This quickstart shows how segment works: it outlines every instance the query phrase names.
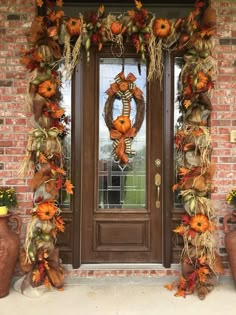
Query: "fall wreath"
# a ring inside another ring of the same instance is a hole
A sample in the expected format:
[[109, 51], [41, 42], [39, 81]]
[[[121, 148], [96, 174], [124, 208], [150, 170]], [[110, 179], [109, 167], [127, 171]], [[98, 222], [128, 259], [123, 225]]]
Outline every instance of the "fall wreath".
[[[141, 127], [143, 122], [145, 111], [145, 102], [143, 97], [142, 92], [134, 83], [136, 77], [130, 72], [126, 78], [123, 72], [121, 72], [115, 77], [115, 81], [106, 92], [108, 95], [104, 110], [104, 116], [105, 122], [109, 130], [110, 134], [110, 139], [113, 140], [113, 152], [114, 158], [122, 164], [126, 164], [130, 161], [128, 157], [135, 155], [135, 152], [131, 148], [132, 141]], [[122, 100], [122, 114], [115, 119], [113, 117], [113, 110], [114, 102], [117, 98]], [[133, 125], [131, 125], [130, 115], [131, 109], [131, 102], [132, 98], [135, 102], [136, 106], [136, 112], [135, 119]]]

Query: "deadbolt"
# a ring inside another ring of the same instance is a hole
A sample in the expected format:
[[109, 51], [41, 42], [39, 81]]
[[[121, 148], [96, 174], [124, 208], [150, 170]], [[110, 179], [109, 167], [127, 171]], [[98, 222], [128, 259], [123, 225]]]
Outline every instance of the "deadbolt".
[[161, 163], [161, 160], [160, 159], [156, 159], [155, 162], [156, 167], [160, 167]]

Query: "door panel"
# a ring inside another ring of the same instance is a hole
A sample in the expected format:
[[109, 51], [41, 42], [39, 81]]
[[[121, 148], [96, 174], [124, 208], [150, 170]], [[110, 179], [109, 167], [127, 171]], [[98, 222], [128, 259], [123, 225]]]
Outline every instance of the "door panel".
[[[112, 142], [109, 138], [109, 133], [103, 118], [103, 110], [106, 98], [105, 92], [114, 81], [114, 77], [121, 71], [122, 58], [119, 59], [120, 66], [113, 67], [111, 63], [107, 79], [104, 67], [100, 67], [101, 62], [111, 62], [111, 51], [108, 46], [101, 54], [93, 50], [89, 67], [84, 63], [83, 76], [83, 92], [82, 113], [83, 117], [82, 156], [82, 171], [81, 204], [82, 219], [81, 250], [81, 263], [95, 263], [104, 262], [108, 263], [143, 262], [162, 262], [162, 196], [163, 190], [161, 186], [160, 201], [160, 208], [156, 208], [157, 188], [155, 184], [155, 175], [157, 171], [162, 177], [162, 165], [157, 168], [155, 161], [158, 157], [162, 161], [162, 97], [159, 82], [154, 82], [146, 87], [146, 69], [142, 66], [141, 77], [138, 72], [138, 61], [133, 52], [125, 54], [125, 76], [130, 72], [134, 72], [135, 76], [140, 78], [134, 83], [145, 92], [146, 108], [145, 123], [133, 143], [131, 148], [137, 151], [136, 156], [130, 159], [129, 167], [124, 167], [116, 162], [111, 154], [112, 148]], [[114, 105], [113, 119], [119, 114], [119, 104]], [[127, 64], [132, 64], [131, 69]], [[143, 82], [143, 86], [138, 85]]]

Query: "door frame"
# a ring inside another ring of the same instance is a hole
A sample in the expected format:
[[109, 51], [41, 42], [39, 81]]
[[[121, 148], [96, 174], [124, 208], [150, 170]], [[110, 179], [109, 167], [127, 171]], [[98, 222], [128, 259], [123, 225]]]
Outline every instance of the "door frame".
[[[173, 158], [174, 141], [173, 140], [174, 135], [173, 116], [173, 89], [173, 59], [167, 52], [164, 57], [164, 63], [165, 71], [163, 77], [163, 125], [163, 129], [162, 166], [163, 187], [170, 187], [166, 189], [162, 195], [162, 206], [163, 210], [162, 217], [162, 229], [163, 233], [162, 238], [163, 242], [162, 246], [163, 250], [163, 266], [167, 268], [170, 267], [172, 259], [172, 240], [171, 223], [173, 204], [173, 200], [172, 187], [174, 179]], [[82, 200], [81, 195], [83, 182], [82, 181], [82, 170], [83, 159], [82, 155], [83, 145], [83, 120], [82, 105], [83, 99], [86, 93], [86, 88], [83, 84], [83, 71], [86, 71], [86, 66], [93, 66], [80, 62], [73, 74], [72, 83], [72, 107], [72, 127], [71, 131], [72, 141], [72, 151], [71, 164], [72, 170], [76, 169], [76, 173], [72, 171], [72, 181], [74, 185], [74, 193], [71, 201], [72, 213], [72, 233], [73, 237], [72, 244], [72, 262], [73, 268], [79, 268], [81, 264], [81, 253], [82, 239], [81, 235], [82, 227]]]

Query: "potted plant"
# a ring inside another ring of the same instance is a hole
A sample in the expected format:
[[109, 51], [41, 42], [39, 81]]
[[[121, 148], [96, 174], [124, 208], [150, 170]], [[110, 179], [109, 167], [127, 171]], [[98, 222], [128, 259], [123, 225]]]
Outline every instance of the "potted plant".
[[232, 213], [225, 216], [224, 215], [223, 224], [223, 228], [225, 235], [225, 246], [228, 256], [229, 261], [229, 265], [231, 270], [234, 281], [236, 288], [236, 229], [233, 229], [228, 226], [228, 221], [230, 221], [230, 223], [236, 223], [236, 209], [235, 211], [236, 205], [236, 188], [233, 188], [226, 196], [226, 202], [234, 207]]
[[0, 215], [6, 215], [7, 213], [9, 208], [15, 208], [13, 207], [17, 206], [17, 198], [15, 190], [12, 188], [7, 186], [5, 187], [0, 187]]
[[[0, 187], [0, 250], [0, 298], [4, 297], [9, 294], [9, 291], [17, 260], [19, 254], [20, 244], [20, 240], [19, 236], [22, 224], [21, 218], [17, 214], [8, 213], [8, 209], [13, 208], [17, 206], [17, 198], [16, 193], [14, 189], [6, 186], [7, 187]], [[8, 223], [16, 220], [16, 226], [12, 229]]]

